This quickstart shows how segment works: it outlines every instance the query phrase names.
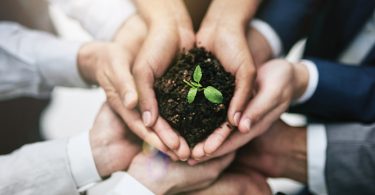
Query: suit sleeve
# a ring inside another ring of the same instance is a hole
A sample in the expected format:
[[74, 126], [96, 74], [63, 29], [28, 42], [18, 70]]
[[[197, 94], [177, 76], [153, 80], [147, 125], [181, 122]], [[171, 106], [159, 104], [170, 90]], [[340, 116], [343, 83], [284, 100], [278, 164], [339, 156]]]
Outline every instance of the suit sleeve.
[[318, 83], [315, 91], [311, 98], [304, 103], [291, 107], [290, 111], [304, 114], [314, 118], [317, 118], [325, 120], [346, 121], [359, 121], [365, 123], [375, 121], [375, 67], [371, 66], [353, 66], [340, 64], [333, 62], [315, 58], [312, 58], [308, 60], [315, 62], [318, 72]]
[[328, 194], [340, 194], [344, 195], [349, 194], [375, 194], [375, 184], [374, 186], [375, 178], [375, 124], [370, 125], [350, 124], [335, 124], [333, 125], [327, 125], [327, 137], [328, 143], [327, 147], [325, 172]]
[[67, 141], [65, 140], [60, 140], [58, 141], [52, 141], [27, 145], [10, 154], [0, 156], [0, 194], [15, 194], [19, 195], [28, 194], [48, 195], [57, 194], [70, 194], [72, 195], [79, 194], [76, 188], [71, 172], [66, 149]]
[[264, 21], [268, 24], [273, 28], [280, 38], [283, 46], [283, 51], [288, 51], [299, 39], [303, 38], [305, 28], [304, 24], [306, 24], [307, 19], [311, 16], [314, 10], [314, 0], [269, 0], [263, 2], [258, 12], [256, 17]]

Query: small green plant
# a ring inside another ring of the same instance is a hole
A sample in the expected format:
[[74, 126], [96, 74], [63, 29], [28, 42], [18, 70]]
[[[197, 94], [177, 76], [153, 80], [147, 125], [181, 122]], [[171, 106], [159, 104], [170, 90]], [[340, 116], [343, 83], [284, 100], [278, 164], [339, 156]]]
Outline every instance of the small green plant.
[[203, 87], [200, 83], [202, 76], [202, 72], [201, 68], [198, 64], [195, 68], [193, 75], [193, 81], [189, 81], [183, 80], [190, 88], [190, 89], [187, 96], [188, 103], [192, 103], [195, 99], [196, 95], [199, 91], [203, 91], [206, 98], [208, 100], [213, 103], [218, 104], [222, 103], [223, 99], [223, 96], [221, 92], [217, 89], [211, 86]]

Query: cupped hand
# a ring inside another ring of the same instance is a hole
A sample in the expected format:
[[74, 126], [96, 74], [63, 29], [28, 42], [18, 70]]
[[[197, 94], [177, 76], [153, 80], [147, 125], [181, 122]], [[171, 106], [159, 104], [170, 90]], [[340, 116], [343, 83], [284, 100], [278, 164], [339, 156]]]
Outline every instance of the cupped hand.
[[[198, 46], [204, 47], [218, 58], [226, 70], [235, 76], [235, 90], [234, 95], [230, 103], [227, 116], [231, 126], [238, 126], [242, 114], [245, 106], [248, 101], [252, 91], [255, 78], [256, 70], [249, 48], [246, 37], [246, 28], [258, 5], [258, 1], [239, 1], [219, 0], [212, 2], [208, 11], [197, 34], [197, 42]], [[223, 125], [223, 128], [216, 129], [210, 137], [193, 149], [193, 156], [199, 157], [213, 153], [225, 140], [230, 133], [232, 128], [227, 127], [227, 125]]]
[[224, 169], [234, 160], [234, 154], [229, 154], [198, 165], [193, 167], [181, 162], [171, 162], [170, 160], [159, 155], [149, 154], [143, 154], [141, 153], [136, 156], [130, 166], [128, 173], [156, 194], [174, 194], [203, 188], [208, 186], [216, 180]]
[[[275, 59], [277, 60], [272, 60], [260, 66], [257, 77], [256, 84], [256, 90], [254, 98], [249, 102], [240, 121], [239, 130], [232, 133], [226, 141], [220, 146], [216, 152], [211, 153], [212, 158], [213, 157], [219, 156], [235, 150], [249, 142], [254, 138], [264, 133], [280, 116], [289, 106], [292, 100], [297, 98], [302, 94], [306, 87], [307, 74], [304, 65], [300, 64], [293, 64], [286, 61], [287, 60]], [[197, 156], [200, 161], [203, 157], [201, 154], [202, 148], [194, 148], [193, 153], [193, 157]], [[249, 126], [248, 120], [252, 121], [253, 126]], [[229, 130], [221, 130], [225, 133], [229, 132]], [[206, 156], [204, 159], [208, 159]]]
[[[116, 35], [113, 42], [93, 42], [86, 44], [79, 50], [78, 61], [80, 71], [83, 77], [87, 82], [100, 85], [106, 93], [108, 104], [123, 120], [126, 124], [135, 134], [148, 143], [163, 152], [171, 156], [172, 159], [177, 160], [179, 159], [176, 154], [167, 147], [159, 137], [154, 130], [145, 126], [139, 113], [136, 109], [130, 109], [137, 104], [138, 97], [136, 87], [134, 83], [134, 79], [131, 73], [132, 65], [147, 32], [147, 28], [144, 22], [138, 15], [134, 15], [125, 22]], [[177, 150], [178, 154], [183, 153], [183, 158], [188, 158], [189, 150]]]
[[141, 112], [143, 121], [146, 126], [154, 129], [157, 134], [166, 146], [177, 154], [181, 160], [186, 160], [190, 154], [190, 150], [186, 142], [183, 138], [176, 133], [163, 118], [159, 116], [157, 101], [154, 90], [154, 83], [155, 79], [161, 77], [171, 63], [176, 54], [183, 49], [189, 49], [193, 47], [195, 42], [195, 37], [191, 20], [182, 0], [155, 0], [151, 1], [137, 0], [135, 2], [139, 12], [147, 27], [148, 31], [147, 35], [137, 56], [133, 70], [138, 91], [139, 97], [139, 108]]
[[108, 104], [104, 104], [100, 110], [96, 118], [92, 128], [89, 134], [90, 144], [92, 152], [96, 167], [100, 176], [103, 177], [108, 176], [116, 171], [125, 170], [128, 168], [133, 158], [140, 152], [141, 148], [141, 142], [125, 125], [122, 121], [113, 111]]

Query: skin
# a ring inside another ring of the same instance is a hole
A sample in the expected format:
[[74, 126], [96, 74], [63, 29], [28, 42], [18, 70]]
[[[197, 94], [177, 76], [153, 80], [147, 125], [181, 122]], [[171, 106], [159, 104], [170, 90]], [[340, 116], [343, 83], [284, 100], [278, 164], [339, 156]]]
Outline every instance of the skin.
[[161, 77], [168, 67], [176, 54], [176, 53], [185, 49], [189, 49], [193, 47], [195, 42], [195, 37], [191, 20], [182, 0], [157, 0], [153, 1], [135, 0], [135, 3], [140, 15], [146, 24], [148, 31], [140, 50], [135, 61], [134, 66], [132, 70], [134, 74], [139, 96], [139, 107], [144, 125], [153, 129], [166, 146], [178, 156], [180, 160], [186, 160], [190, 155], [190, 150], [185, 140], [174, 131], [163, 118], [158, 115], [158, 106], [153, 87], [155, 79]]
[[[135, 95], [135, 105], [138, 98], [134, 81], [131, 71], [136, 56], [147, 32], [147, 27], [139, 15], [134, 15], [125, 22], [116, 35], [113, 42], [94, 42], [88, 43], [80, 48], [78, 56], [78, 67], [83, 78], [89, 83], [95, 83], [100, 85], [104, 90], [106, 94], [108, 103], [113, 110], [121, 117], [126, 124], [135, 134], [148, 143], [163, 152], [167, 154], [174, 160], [180, 159], [176, 154], [180, 155], [181, 159], [187, 159], [190, 153], [188, 147], [184, 148], [182, 147], [174, 151], [167, 147], [154, 129], [162, 129], [166, 124], [159, 121], [152, 127], [146, 127], [138, 110], [129, 108], [124, 105], [123, 97], [128, 97], [129, 93]], [[121, 92], [121, 86], [126, 89]]]
[[213, 183], [224, 169], [230, 165], [234, 158], [234, 154], [230, 154], [201, 164], [193, 167], [181, 162], [172, 162], [167, 158], [159, 156], [161, 155], [149, 154], [143, 154], [141, 153], [134, 158], [129, 168], [128, 173], [156, 194], [172, 194], [199, 189], [206, 187]]
[[129, 167], [131, 161], [140, 151], [140, 140], [134, 136], [134, 134], [123, 124], [121, 120], [111, 109], [108, 104], [104, 104], [100, 110], [96, 118], [92, 128], [89, 133], [90, 144], [92, 152], [96, 167], [100, 176], [103, 177], [109, 176], [111, 174], [116, 171], [125, 170]]
[[222, 195], [229, 194], [236, 195], [247, 194], [268, 195], [272, 194], [270, 187], [267, 182], [265, 177], [257, 171], [250, 169], [237, 163], [230, 166], [238, 169], [230, 169], [224, 172], [220, 178], [214, 183], [210, 186], [206, 188], [191, 192], [186, 193], [192, 195], [197, 195], [224, 194]]
[[[288, 107], [293, 99], [297, 99], [303, 93], [307, 86], [308, 78], [308, 72], [304, 65], [298, 64], [291, 64], [285, 60], [277, 59], [276, 60], [272, 60], [264, 64], [259, 68], [256, 83], [257, 91], [253, 99], [249, 102], [243, 115], [252, 116], [257, 122], [252, 126], [251, 131], [243, 131], [239, 125], [239, 131], [234, 131], [217, 150], [208, 150], [201, 146], [201, 148], [194, 148], [192, 155], [195, 160], [190, 160], [189, 163], [192, 164], [225, 154], [233, 151], [239, 148], [249, 142], [256, 137], [266, 132], [270, 127]], [[226, 134], [232, 130], [224, 130], [221, 134], [222, 137], [227, 137]]]
[[238, 160], [246, 166], [254, 169], [269, 177], [283, 177], [292, 179], [300, 182], [306, 184], [307, 182], [307, 137], [306, 135], [307, 131], [305, 127], [292, 127], [279, 120], [263, 135], [255, 139], [240, 150]]

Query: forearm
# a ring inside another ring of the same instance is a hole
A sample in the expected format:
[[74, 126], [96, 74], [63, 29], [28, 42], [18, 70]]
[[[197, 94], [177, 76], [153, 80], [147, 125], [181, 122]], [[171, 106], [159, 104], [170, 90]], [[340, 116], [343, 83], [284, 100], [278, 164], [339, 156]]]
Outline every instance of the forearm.
[[27, 145], [12, 153], [7, 155], [0, 156], [0, 193], [3, 194], [78, 194], [78, 192], [70, 170], [66, 149], [67, 141], [62, 139], [61, 141], [52, 141]]
[[289, 138], [283, 140], [287, 142], [292, 142], [292, 144], [287, 144], [291, 147], [288, 148], [287, 158], [290, 160], [286, 164], [285, 168], [282, 174], [282, 177], [284, 177], [292, 179], [306, 184], [307, 182], [307, 136], [306, 134], [307, 132], [305, 127], [298, 128], [296, 127], [290, 127], [288, 133], [284, 134]]
[[324, 168], [325, 178], [328, 194], [375, 194], [375, 187], [373, 183], [375, 180], [374, 169], [375, 165], [374, 158], [375, 154], [374, 150], [375, 144], [373, 140], [375, 139], [375, 125], [373, 124], [368, 125], [360, 124], [345, 124], [332, 124], [326, 125], [327, 139], [326, 163]]
[[316, 66], [318, 74], [318, 79], [316, 88], [310, 98], [301, 104], [292, 107], [291, 111], [305, 114], [322, 119], [335, 120], [346, 120], [355, 121], [370, 122], [375, 119], [375, 113], [373, 109], [371, 109], [375, 103], [374, 99], [375, 95], [375, 70], [372, 66], [347, 66], [330, 61], [318, 59], [310, 59]]
[[213, 21], [217, 21], [223, 23], [225, 24], [223, 25], [234, 24], [240, 24], [246, 27], [250, 20], [254, 15], [260, 3], [260, 0], [240, 0], [236, 1], [224, 0], [216, 0], [212, 2], [210, 6], [205, 20]]
[[41, 97], [48, 95], [51, 90], [54, 86], [79, 87], [86, 87], [86, 83], [82, 79], [79, 73], [77, 65], [77, 53], [82, 43], [63, 41], [49, 34], [37, 31], [27, 29], [15, 23], [3, 22], [0, 25], [0, 54], [0, 99], [10, 98], [23, 95]]

